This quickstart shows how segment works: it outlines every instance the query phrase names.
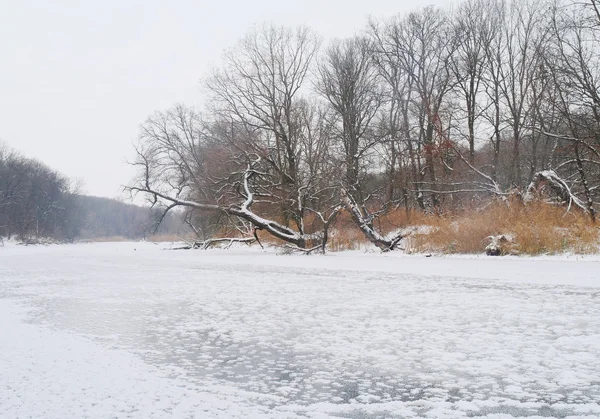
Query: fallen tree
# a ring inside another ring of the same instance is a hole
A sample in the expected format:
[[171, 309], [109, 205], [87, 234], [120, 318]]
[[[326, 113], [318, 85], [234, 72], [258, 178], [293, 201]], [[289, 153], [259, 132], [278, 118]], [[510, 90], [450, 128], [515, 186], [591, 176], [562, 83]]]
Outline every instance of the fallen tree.
[[244, 200], [241, 204], [222, 205], [202, 203], [180, 197], [179, 195], [169, 195], [152, 186], [148, 159], [140, 153], [141, 163], [145, 168], [145, 174], [142, 185], [125, 188], [133, 193], [143, 193], [150, 196], [154, 205], [160, 202], [165, 203], [162, 219], [168, 212], [177, 207], [187, 207], [202, 211], [221, 211], [229, 215], [234, 216], [249, 222], [256, 228], [263, 230], [275, 237], [302, 250], [307, 250], [307, 243], [319, 237], [312, 234], [302, 234], [273, 220], [265, 218], [253, 212], [252, 207], [255, 202], [255, 195], [250, 185], [252, 179], [258, 172], [253, 169], [253, 163], [249, 163], [247, 168], [242, 175], [243, 194]]
[[568, 211], [574, 206], [587, 214], [588, 209], [582, 201], [572, 193], [570, 186], [552, 170], [545, 170], [536, 173], [533, 177], [532, 181], [528, 187], [523, 200], [526, 202], [533, 200], [536, 196], [540, 196], [545, 189], [549, 188], [553, 195], [557, 198], [559, 203], [566, 205]]
[[402, 234], [395, 235], [391, 238], [386, 238], [375, 229], [373, 223], [375, 216], [371, 214], [366, 213], [366, 210], [360, 208], [356, 202], [346, 190], [342, 188], [342, 203], [356, 225], [363, 233], [368, 240], [384, 252], [386, 252], [394, 250], [404, 237]]

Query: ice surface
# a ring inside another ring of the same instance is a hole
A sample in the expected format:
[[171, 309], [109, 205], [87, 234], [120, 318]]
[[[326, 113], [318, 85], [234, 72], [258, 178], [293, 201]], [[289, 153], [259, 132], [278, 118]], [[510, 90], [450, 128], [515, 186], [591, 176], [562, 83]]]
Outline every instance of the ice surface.
[[600, 263], [595, 260], [565, 260], [413, 257], [359, 253], [322, 256], [284, 256], [256, 251], [167, 251], [161, 245], [137, 243], [0, 248], [0, 418], [382, 418], [429, 417], [433, 418], [600, 417]]

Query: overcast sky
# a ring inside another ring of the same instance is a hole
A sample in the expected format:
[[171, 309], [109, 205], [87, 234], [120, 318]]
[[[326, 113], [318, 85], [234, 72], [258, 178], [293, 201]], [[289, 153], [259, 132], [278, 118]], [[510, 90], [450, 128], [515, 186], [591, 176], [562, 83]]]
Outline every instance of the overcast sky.
[[93, 195], [111, 197], [120, 196], [120, 187], [131, 180], [133, 172], [126, 162], [132, 158], [132, 143], [137, 136], [139, 125], [155, 110], [167, 108], [178, 102], [201, 105], [200, 80], [213, 66], [218, 65], [223, 49], [230, 47], [253, 25], [268, 22], [291, 26], [308, 24], [326, 39], [348, 36], [363, 29], [368, 16], [385, 17], [429, 4], [445, 5], [455, 3], [450, 0], [296, 0], [198, 0], [194, 1], [134, 0], [73, 1], [59, 0], [0, 0], [0, 141], [30, 157], [37, 158], [66, 175], [84, 180], [84, 192]]

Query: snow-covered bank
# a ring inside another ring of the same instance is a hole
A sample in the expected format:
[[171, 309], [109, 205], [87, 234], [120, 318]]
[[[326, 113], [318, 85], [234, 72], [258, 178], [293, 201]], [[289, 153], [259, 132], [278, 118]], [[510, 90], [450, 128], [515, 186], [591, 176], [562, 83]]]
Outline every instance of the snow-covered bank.
[[96, 244], [28, 247], [8, 246], [0, 250], [0, 417], [69, 418], [99, 417], [140, 418], [195, 417], [199, 418], [396, 417], [600, 417], [600, 347], [599, 262], [593, 258], [564, 260], [434, 257], [349, 253], [320, 256], [281, 256], [252, 249], [228, 251], [165, 251], [162, 245], [143, 243]]
[[[163, 268], [184, 268], [192, 266], [248, 265], [261, 269], [269, 267], [289, 267], [337, 271], [385, 272], [390, 273], [500, 280], [517, 283], [532, 283], [600, 287], [600, 255], [577, 255], [571, 254], [540, 256], [514, 256], [492, 257], [484, 255], [407, 255], [401, 252], [382, 253], [378, 250], [330, 252], [325, 255], [314, 254], [309, 256], [298, 254], [284, 255], [276, 248], [261, 249], [256, 246], [249, 247], [244, 245], [229, 250], [215, 249], [205, 250], [173, 251], [180, 243], [119, 242], [115, 243], [89, 243], [43, 246], [20, 246], [13, 242], [5, 247], [4, 252], [0, 249], [0, 261], [13, 255], [31, 256], [48, 263], [55, 257], [86, 258], [91, 254], [118, 262], [154, 264]], [[43, 263], [39, 266], [44, 269]]]

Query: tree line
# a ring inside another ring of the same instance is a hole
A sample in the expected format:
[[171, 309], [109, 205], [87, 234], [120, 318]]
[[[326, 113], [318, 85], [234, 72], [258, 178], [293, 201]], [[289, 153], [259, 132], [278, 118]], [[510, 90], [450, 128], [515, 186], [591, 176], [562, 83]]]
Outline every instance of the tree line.
[[[111, 199], [86, 196], [78, 193], [78, 188], [67, 178], [37, 160], [26, 158], [13, 150], [0, 146], [0, 242], [3, 238], [24, 240], [51, 239], [62, 241], [72, 241], [76, 239], [91, 239], [101, 237], [121, 236], [130, 239], [140, 239], [152, 234], [157, 218], [162, 215], [155, 210], [128, 204]], [[161, 229], [162, 233], [179, 233], [183, 231], [181, 216], [173, 214], [165, 220]]]
[[166, 213], [177, 207], [187, 208], [186, 221], [203, 236], [225, 231], [251, 236], [262, 229], [294, 248], [306, 251], [325, 250], [330, 229], [340, 212], [346, 211], [368, 240], [383, 250], [395, 249], [403, 236], [380, 231], [375, 220], [390, 210], [401, 208], [440, 214], [462, 208], [471, 208], [491, 200], [520, 201], [543, 198], [586, 213], [594, 222], [600, 186], [600, 6], [597, 0], [574, 2], [567, 0], [466, 0], [453, 9], [430, 7], [380, 20], [370, 20], [360, 34], [324, 44], [311, 29], [268, 25], [255, 28], [224, 54], [222, 64], [202, 83], [207, 105], [201, 111], [183, 104], [151, 115], [142, 126], [135, 164], [140, 171], [129, 191], [143, 194]]
[[37, 160], [25, 158], [14, 151], [0, 146], [0, 237], [54, 237], [67, 240], [75, 238], [77, 231], [77, 227], [69, 221], [76, 217], [76, 208], [74, 204], [74, 193], [69, 180]]

